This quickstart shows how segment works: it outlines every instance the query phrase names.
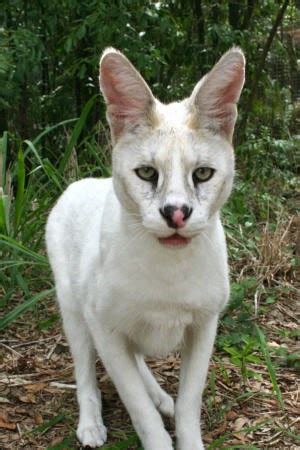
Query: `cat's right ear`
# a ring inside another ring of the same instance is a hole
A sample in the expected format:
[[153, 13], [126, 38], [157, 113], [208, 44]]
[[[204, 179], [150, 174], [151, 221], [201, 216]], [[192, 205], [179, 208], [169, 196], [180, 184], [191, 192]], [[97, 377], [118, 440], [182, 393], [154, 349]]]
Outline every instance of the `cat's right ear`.
[[145, 124], [152, 120], [153, 122], [153, 115], [155, 100], [153, 95], [150, 89], [142, 77], [125, 56], [120, 52], [112, 48], [107, 48], [102, 55], [100, 62], [100, 74], [99, 78], [101, 90], [107, 106], [107, 118], [110, 126], [113, 145], [118, 139], [124, 131], [140, 124]]
[[205, 128], [216, 134], [221, 134], [231, 142], [235, 123], [237, 116], [237, 109], [236, 105], [239, 99], [245, 79], [245, 58], [241, 49], [234, 47], [222, 56], [209, 73], [205, 75], [195, 87], [189, 101], [193, 112], [191, 124], [195, 127]]

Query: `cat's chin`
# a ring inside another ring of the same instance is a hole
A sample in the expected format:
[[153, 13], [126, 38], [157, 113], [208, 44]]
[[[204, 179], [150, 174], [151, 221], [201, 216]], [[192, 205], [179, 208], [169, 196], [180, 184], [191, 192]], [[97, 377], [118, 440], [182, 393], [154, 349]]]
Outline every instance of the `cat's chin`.
[[179, 248], [187, 246], [190, 243], [191, 239], [180, 235], [176, 233], [168, 237], [164, 237], [158, 238], [159, 242], [164, 246], [174, 248]]

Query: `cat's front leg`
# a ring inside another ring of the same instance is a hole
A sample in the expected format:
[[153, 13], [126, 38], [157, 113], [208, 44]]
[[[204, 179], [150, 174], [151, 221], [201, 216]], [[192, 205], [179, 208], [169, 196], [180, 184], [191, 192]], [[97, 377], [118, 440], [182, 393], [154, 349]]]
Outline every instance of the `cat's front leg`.
[[176, 426], [177, 446], [177, 450], [204, 450], [204, 447], [201, 435], [200, 420], [202, 396], [205, 384], [209, 362], [215, 337], [217, 325], [217, 315], [202, 321], [201, 321], [186, 331], [186, 337], [182, 351], [182, 363], [181, 367], [179, 391], [175, 409]]
[[163, 415], [170, 417], [174, 417], [174, 402], [171, 396], [166, 393], [161, 387], [158, 383], [148, 367], [142, 355], [138, 354], [136, 356], [137, 365], [147, 391], [156, 407]]
[[142, 443], [144, 450], [173, 450], [171, 438], [165, 429], [160, 415], [146, 390], [144, 383], [139, 372], [134, 351], [130, 344], [124, 335], [102, 323], [94, 317], [88, 319], [89, 328], [93, 336], [94, 342], [103, 363], [108, 373], [113, 381], [124, 404], [130, 416], [136, 431]]

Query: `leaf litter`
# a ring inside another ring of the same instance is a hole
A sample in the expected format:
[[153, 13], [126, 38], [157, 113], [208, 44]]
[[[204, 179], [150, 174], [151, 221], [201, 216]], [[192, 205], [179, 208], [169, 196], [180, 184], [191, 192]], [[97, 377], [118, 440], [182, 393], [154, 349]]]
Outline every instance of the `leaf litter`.
[[[243, 305], [238, 305], [239, 299], [234, 300], [236, 304], [221, 321], [219, 333], [220, 345], [217, 344], [211, 363], [204, 399], [202, 425], [204, 439], [207, 449], [252, 449], [300, 449], [300, 397], [298, 372], [299, 368], [298, 313], [297, 296], [299, 287], [294, 268], [287, 257], [286, 246], [290, 246], [289, 236], [295, 236], [292, 220], [287, 224], [278, 226], [272, 235], [264, 229], [258, 256], [243, 262], [243, 273], [240, 261], [233, 263], [233, 281], [247, 288], [235, 294], [243, 296]], [[40, 327], [39, 322], [47, 323], [47, 317], [57, 317], [57, 308], [53, 298], [48, 297], [35, 313], [28, 311], [3, 331], [0, 342], [0, 449], [73, 449], [80, 448], [75, 436], [78, 411], [76, 401], [72, 359], [59, 321], [52, 321], [48, 327]], [[108, 444], [103, 449], [141, 449], [131, 424], [130, 419], [100, 361], [97, 361], [97, 373], [103, 396], [103, 409], [104, 421], [108, 428]], [[175, 398], [178, 386], [180, 363], [180, 356], [176, 353], [163, 360], [148, 360], [149, 364], [161, 385]], [[238, 327], [244, 325], [239, 314], [246, 308], [251, 311], [250, 320], [262, 332], [253, 344], [238, 342], [243, 333], [242, 329], [235, 330], [230, 336], [232, 347], [241, 349], [241, 356], [235, 356], [225, 351], [222, 339], [226, 338], [232, 322], [237, 321]], [[261, 286], [257, 311], [254, 310], [254, 298], [256, 286]], [[168, 419], [164, 423], [174, 438], [174, 422]], [[247, 281], [256, 275], [258, 280], [255, 286]], [[10, 300], [17, 305], [21, 299], [16, 295]], [[277, 251], [274, 239], [280, 247]], [[250, 346], [251, 352], [244, 351]], [[244, 363], [246, 369], [242, 373]]]

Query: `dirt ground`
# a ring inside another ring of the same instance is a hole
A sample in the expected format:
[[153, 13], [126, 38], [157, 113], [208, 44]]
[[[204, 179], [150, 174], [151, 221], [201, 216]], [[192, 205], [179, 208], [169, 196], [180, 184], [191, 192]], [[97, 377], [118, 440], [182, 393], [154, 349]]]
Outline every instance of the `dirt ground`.
[[[238, 287], [243, 284], [244, 277], [256, 275], [260, 279], [263, 292], [272, 294], [260, 295], [258, 290], [242, 299], [241, 312], [257, 308], [257, 313], [246, 314], [247, 319], [259, 325], [265, 336], [268, 350], [267, 356], [255, 342], [246, 355], [246, 367], [241, 367], [223, 345], [217, 345], [211, 363], [204, 398], [202, 421], [203, 436], [207, 449], [300, 449], [300, 420], [299, 355], [299, 294], [295, 264], [291, 263], [291, 249], [297, 257], [298, 226], [292, 218], [286, 225], [278, 227], [271, 236], [266, 229], [262, 233], [259, 258], [236, 261], [232, 265], [233, 280]], [[55, 450], [80, 448], [75, 436], [78, 411], [76, 400], [72, 361], [62, 329], [54, 299], [49, 298], [14, 322], [0, 336], [0, 449]], [[115, 389], [99, 360], [97, 366], [98, 379], [102, 391], [104, 421], [108, 429], [108, 443], [102, 449], [127, 449], [132, 450], [141, 449], [127, 413], [121, 402]], [[178, 385], [180, 362], [180, 355], [170, 355], [167, 359], [148, 362], [161, 385], [175, 398]], [[242, 322], [235, 317], [233, 311], [231, 319], [235, 325], [237, 334], [241, 333]], [[168, 419], [164, 424], [174, 437], [174, 422]], [[219, 331], [219, 337], [226, 337], [227, 330], [222, 319]], [[9, 302], [12, 309], [21, 301], [17, 293]]]
[[[34, 319], [34, 312], [26, 315], [12, 325], [1, 338], [0, 343], [1, 352], [0, 377], [0, 449], [38, 449], [79, 448], [74, 435], [78, 411], [76, 403], [72, 361], [59, 322], [46, 331], [39, 330]], [[300, 394], [296, 371], [293, 367], [278, 367], [276, 371], [277, 382], [281, 391], [285, 407], [281, 408], [274, 393], [267, 369], [264, 364], [251, 364], [247, 367], [259, 374], [260, 379], [249, 377], [243, 381], [239, 368], [230, 362], [229, 357], [216, 353], [211, 363], [209, 380], [206, 390], [202, 422], [205, 444], [212, 444], [211, 448], [244, 448], [295, 449], [300, 448], [300, 444], [297, 440], [297, 428], [299, 432]], [[98, 376], [103, 396], [104, 421], [108, 428], [108, 444], [134, 439], [133, 429], [128, 415], [120, 401], [113, 385], [98, 361]], [[297, 342], [287, 337], [298, 327], [296, 299], [282, 297], [266, 317], [260, 317], [260, 322], [268, 336], [269, 345], [276, 347], [285, 344], [291, 352], [296, 349]], [[177, 389], [180, 363], [179, 356], [175, 355], [159, 361], [150, 361], [150, 366], [163, 387], [175, 397]], [[46, 305], [48, 314], [56, 314], [56, 305], [50, 298]], [[175, 428], [171, 420], [166, 425], [172, 434]], [[106, 448], [138, 448], [133, 444], [128, 446]], [[281, 330], [281, 339], [278, 338], [277, 328]]]

